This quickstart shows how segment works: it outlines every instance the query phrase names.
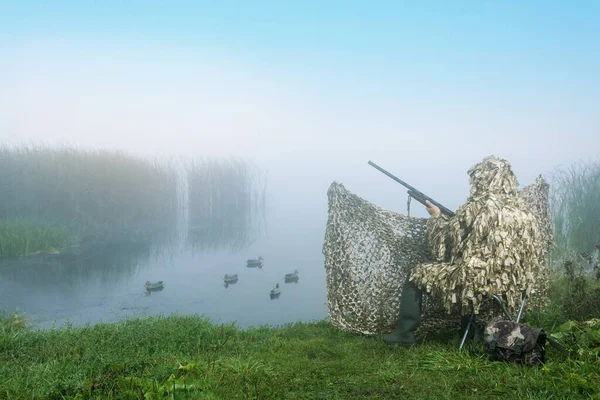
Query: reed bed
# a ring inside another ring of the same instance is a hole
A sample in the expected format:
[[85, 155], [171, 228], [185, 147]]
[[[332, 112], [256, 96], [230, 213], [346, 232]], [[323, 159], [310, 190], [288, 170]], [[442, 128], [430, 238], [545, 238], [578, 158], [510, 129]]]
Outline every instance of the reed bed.
[[583, 163], [575, 163], [568, 167], [557, 167], [551, 175], [551, 211], [554, 225], [556, 249], [555, 256], [560, 259], [573, 254], [589, 253], [593, 251], [595, 245], [600, 243], [600, 161]]
[[69, 242], [69, 236], [65, 230], [58, 227], [46, 224], [40, 224], [32, 221], [24, 220], [4, 219], [0, 221], [0, 257], [20, 256], [38, 252], [53, 251], [65, 247]]
[[97, 150], [84, 150], [73, 147], [50, 148], [27, 146], [0, 149], [0, 184], [4, 189], [0, 195], [0, 217], [24, 218], [67, 226], [74, 233], [80, 236], [105, 234], [129, 236], [174, 229], [176, 206], [172, 195], [175, 189], [175, 174], [158, 163], [119, 151]]
[[[56, 148], [37, 146], [1, 146], [0, 154], [0, 218], [23, 222], [24, 227], [17, 227], [18, 222], [14, 222], [0, 233], [0, 242], [7, 243], [7, 232], [22, 231], [26, 243], [33, 241], [47, 241], [44, 237], [57, 234], [55, 230], [42, 232], [28, 227], [31, 221], [40, 226], [58, 227], [72, 238], [104, 237], [114, 241], [147, 240], [162, 243], [171, 243], [181, 236], [181, 217], [180, 212], [186, 199], [181, 198], [181, 175], [177, 168], [178, 160], [134, 156], [124, 151], [102, 150], [87, 150], [66, 146]], [[239, 243], [247, 242], [255, 225], [253, 214], [261, 211], [264, 193], [256, 193], [255, 187], [256, 167], [238, 159], [225, 160], [192, 160], [187, 162], [189, 194], [189, 226], [193, 227], [190, 244], [196, 246], [215, 246], [217, 242]], [[17, 249], [0, 255], [17, 255], [29, 252], [30, 247]]]
[[247, 245], [260, 232], [263, 225], [265, 202], [265, 183], [264, 176], [254, 164], [234, 158], [219, 160], [205, 158], [189, 162], [187, 167], [188, 171], [189, 193], [189, 226], [188, 247], [199, 249], [215, 249], [225, 242], [231, 247], [238, 248]]

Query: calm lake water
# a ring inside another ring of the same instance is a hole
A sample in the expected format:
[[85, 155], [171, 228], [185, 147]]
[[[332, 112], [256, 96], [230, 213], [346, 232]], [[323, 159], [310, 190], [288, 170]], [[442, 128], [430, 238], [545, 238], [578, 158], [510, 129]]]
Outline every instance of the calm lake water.
[[[102, 322], [111, 322], [130, 317], [142, 317], [163, 314], [201, 314], [218, 323], [236, 322], [242, 328], [265, 324], [276, 325], [298, 321], [309, 321], [327, 317], [324, 259], [321, 251], [325, 232], [326, 214], [326, 196], [318, 212], [294, 213], [292, 220], [290, 211], [280, 207], [267, 215], [267, 231], [242, 251], [221, 250], [202, 253], [188, 251], [151, 253], [147, 247], [140, 245], [100, 245], [82, 254], [66, 254], [28, 257], [22, 260], [5, 260], [0, 262], [0, 310], [8, 312], [20, 311], [28, 315], [36, 326], [43, 329], [63, 327], [66, 322], [78, 326]], [[146, 281], [164, 280], [164, 290], [148, 294], [143, 286]], [[261, 269], [246, 267], [246, 259], [264, 257], [264, 265]], [[285, 273], [292, 273], [296, 268], [301, 276], [297, 283], [284, 283]], [[238, 274], [238, 282], [225, 288], [223, 278], [225, 274]], [[280, 283], [281, 297], [271, 300], [270, 290]]]

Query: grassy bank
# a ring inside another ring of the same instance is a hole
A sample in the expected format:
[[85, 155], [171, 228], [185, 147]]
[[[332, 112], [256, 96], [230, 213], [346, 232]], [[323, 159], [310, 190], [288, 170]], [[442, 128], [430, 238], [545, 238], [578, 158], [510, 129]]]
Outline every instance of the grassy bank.
[[49, 224], [37, 223], [28, 220], [4, 219], [0, 219], [0, 257], [9, 257], [20, 256], [39, 252], [54, 251], [62, 248], [68, 245], [70, 238], [65, 229], [60, 228]]
[[341, 399], [440, 398], [444, 399], [479, 398], [585, 398], [592, 395], [600, 396], [600, 361], [579, 362], [566, 360], [550, 348], [548, 363], [542, 368], [531, 368], [489, 361], [479, 353], [459, 352], [457, 335], [443, 342], [430, 342], [413, 349], [388, 347], [378, 338], [342, 333], [327, 322], [299, 323], [279, 328], [268, 327], [240, 330], [230, 325], [217, 326], [200, 317], [151, 318], [83, 328], [44, 332], [27, 332], [18, 319], [4, 320], [0, 343], [0, 376], [11, 378], [0, 380], [0, 397], [15, 399], [138, 399], [174, 398], [167, 395], [174, 393], [177, 398], [236, 399], [254, 398], [275, 399]]

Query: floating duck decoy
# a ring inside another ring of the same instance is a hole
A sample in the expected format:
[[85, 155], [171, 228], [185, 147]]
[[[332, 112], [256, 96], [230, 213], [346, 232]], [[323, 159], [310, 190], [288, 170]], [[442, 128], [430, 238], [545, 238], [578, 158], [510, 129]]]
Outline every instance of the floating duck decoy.
[[247, 267], [255, 267], [262, 268], [263, 264], [263, 260], [262, 256], [259, 256], [258, 259], [248, 259], [247, 262]]
[[224, 282], [227, 284], [233, 284], [237, 282], [238, 280], [238, 274], [234, 274], [232, 275], [226, 274], [224, 277]]
[[299, 278], [299, 273], [297, 269], [293, 272], [295, 273], [287, 274], [285, 276], [285, 283], [296, 282], [296, 284]]
[[163, 283], [163, 281], [152, 282], [148, 281], [147, 281], [145, 285], [146, 290], [149, 291], [157, 290], [161, 290], [164, 288]]
[[279, 283], [278, 285], [277, 283], [275, 288], [271, 290], [270, 294], [270, 298], [273, 299], [278, 298], [280, 295]]

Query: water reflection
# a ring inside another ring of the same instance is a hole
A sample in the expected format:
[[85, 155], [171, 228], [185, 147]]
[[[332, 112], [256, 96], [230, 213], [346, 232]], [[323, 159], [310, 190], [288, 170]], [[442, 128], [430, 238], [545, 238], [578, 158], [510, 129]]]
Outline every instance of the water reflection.
[[253, 232], [253, 235], [243, 231], [227, 232], [221, 229], [213, 230], [210, 228], [195, 227], [190, 229], [185, 242], [185, 249], [199, 254], [202, 253], [223, 251], [238, 252], [244, 250], [256, 240], [260, 232]]

